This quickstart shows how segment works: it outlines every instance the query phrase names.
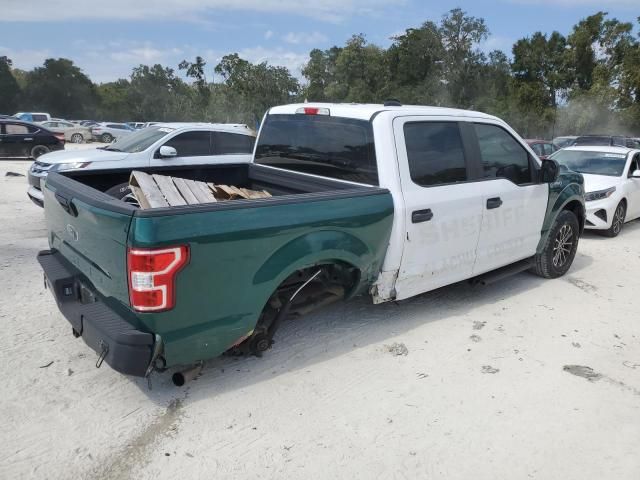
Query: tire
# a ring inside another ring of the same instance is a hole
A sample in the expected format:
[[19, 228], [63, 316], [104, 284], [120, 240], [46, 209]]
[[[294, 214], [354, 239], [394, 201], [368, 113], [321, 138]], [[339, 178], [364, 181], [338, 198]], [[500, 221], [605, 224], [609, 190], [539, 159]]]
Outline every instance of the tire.
[[130, 187], [129, 183], [122, 183], [110, 188], [104, 192], [106, 194], [130, 204], [139, 207], [139, 204], [132, 191]]
[[611, 227], [609, 229], [600, 231], [599, 233], [604, 236], [611, 238], [618, 236], [622, 230], [625, 222], [626, 214], [626, 204], [623, 199], [617, 206], [613, 216], [612, 223]]
[[50, 152], [50, 150], [47, 146], [43, 145], [35, 145], [31, 150], [31, 158], [36, 159], [42, 155]]
[[111, 143], [113, 140], [114, 139], [112, 135], [108, 133], [104, 133], [100, 138], [103, 143]]
[[557, 278], [564, 275], [569, 269], [575, 257], [577, 250], [579, 238], [580, 228], [578, 220], [575, 214], [567, 210], [560, 212], [556, 220], [549, 233], [542, 252], [535, 255], [535, 264], [533, 270], [536, 274], [544, 278]]
[[70, 139], [71, 143], [74, 143], [79, 144], [84, 142], [84, 138], [82, 134], [78, 133], [73, 133], [75, 134], [72, 134]]

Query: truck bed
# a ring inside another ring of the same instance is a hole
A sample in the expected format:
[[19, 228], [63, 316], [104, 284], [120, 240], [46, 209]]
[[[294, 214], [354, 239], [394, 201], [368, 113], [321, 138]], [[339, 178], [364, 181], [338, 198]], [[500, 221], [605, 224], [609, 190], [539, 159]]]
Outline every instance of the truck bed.
[[[268, 191], [273, 197], [146, 209], [136, 208], [103, 192], [129, 179], [130, 171], [50, 173], [44, 189], [45, 211], [50, 249], [43, 256], [58, 284], [73, 283], [73, 288], [56, 290], [70, 293], [68, 298], [56, 297], [74, 328], [100, 355], [106, 344], [117, 343], [111, 331], [85, 338], [81, 331], [102, 331], [81, 305], [87, 300], [104, 305], [99, 318], [113, 318], [112, 325], [130, 325], [133, 330], [116, 338], [148, 338], [143, 334], [153, 334], [156, 340], [144, 347], [149, 355], [161, 343], [167, 365], [186, 364], [219, 355], [253, 330], [269, 298], [282, 282], [299, 270], [317, 265], [340, 263], [357, 272], [357, 281], [350, 295], [365, 291], [377, 277], [388, 245], [393, 217], [393, 199], [387, 189], [312, 176], [265, 166], [244, 164], [192, 168], [148, 169], [142, 171], [215, 183]], [[136, 312], [130, 307], [126, 253], [131, 249], [172, 247], [185, 244], [190, 250], [190, 261], [177, 276], [175, 307], [168, 311]], [[119, 361], [110, 355], [118, 349], [111, 347], [104, 360], [113, 366]], [[123, 373], [139, 374], [147, 366], [138, 365]]]
[[285, 170], [252, 164], [239, 164], [237, 165], [208, 165], [200, 167], [144, 168], [136, 169], [145, 172], [219, 184], [225, 184], [255, 190], [265, 190], [272, 195], [272, 199], [238, 200], [216, 203], [141, 210], [123, 202], [118, 201], [103, 193], [111, 187], [128, 181], [131, 173], [131, 169], [111, 170], [107, 172], [78, 170], [59, 174], [52, 173], [48, 181], [52, 185], [63, 190], [73, 188], [76, 199], [84, 199], [92, 203], [137, 216], [167, 215], [167, 210], [172, 210], [175, 214], [206, 209], [218, 210], [232, 208], [249, 208], [256, 205], [252, 203], [267, 201], [271, 204], [296, 203], [318, 199], [341, 198], [353, 196], [378, 194], [388, 190], [366, 185], [353, 184], [321, 177], [315, 177]]

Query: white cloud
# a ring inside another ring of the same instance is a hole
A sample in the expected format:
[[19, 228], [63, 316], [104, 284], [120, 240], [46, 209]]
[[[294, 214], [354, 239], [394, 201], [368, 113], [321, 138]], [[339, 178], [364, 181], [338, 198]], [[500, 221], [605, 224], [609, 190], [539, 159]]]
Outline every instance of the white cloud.
[[267, 39], [267, 40], [272, 38], [274, 34], [275, 33], [271, 30], [267, 30], [264, 34], [264, 38]]
[[17, 21], [68, 21], [92, 19], [99, 20], [115, 19], [120, 20], [136, 20], [179, 19], [198, 22], [204, 21], [202, 14], [214, 14], [218, 11], [252, 11], [256, 12], [300, 15], [331, 22], [339, 22], [352, 15], [370, 14], [394, 5], [404, 4], [406, 0], [315, 0], [311, 2], [296, 0], [160, 0], [148, 1], [110, 0], [106, 2], [93, 2], [89, 7], [86, 0], [30, 0], [28, 7], [23, 0], [3, 0], [1, 22]]
[[578, 7], [582, 6], [589, 7], [599, 7], [604, 9], [609, 8], [638, 8], [638, 0], [560, 0], [503, 0], [504, 2], [509, 3], [522, 4], [545, 5], [572, 7]]
[[324, 43], [328, 41], [328, 37], [320, 32], [289, 32], [282, 38], [285, 42], [296, 45], [301, 44], [316, 45]]

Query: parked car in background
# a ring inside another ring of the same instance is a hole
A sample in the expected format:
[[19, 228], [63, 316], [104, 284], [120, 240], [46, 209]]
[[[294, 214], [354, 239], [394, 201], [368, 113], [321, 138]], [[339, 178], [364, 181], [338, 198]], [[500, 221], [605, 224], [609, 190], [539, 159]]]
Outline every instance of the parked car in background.
[[64, 149], [65, 138], [63, 134], [51, 132], [40, 125], [22, 121], [15, 119], [0, 119], [0, 157], [5, 158], [32, 158], [37, 159], [42, 155], [50, 152]]
[[555, 137], [552, 141], [552, 142], [556, 148], [557, 149], [565, 148], [566, 147], [571, 146], [577, 137], [578, 136], [561, 136], [559, 137]]
[[84, 127], [62, 120], [50, 120], [52, 121], [42, 122], [41, 125], [51, 131], [57, 133], [61, 133], [65, 135], [65, 140], [74, 143], [84, 143], [90, 141], [92, 138], [92, 134], [88, 127]]
[[[108, 146], [95, 149], [58, 152], [41, 158], [32, 165], [28, 174], [28, 196], [36, 205], [43, 206], [43, 199], [41, 185], [48, 173], [75, 170], [106, 170], [165, 167], [209, 165], [233, 163], [246, 163], [250, 161], [256, 134], [245, 125], [231, 124], [163, 124], [137, 131], [126, 137], [122, 137]], [[129, 193], [128, 183], [115, 189], [116, 197], [121, 198]]]
[[537, 155], [541, 159], [546, 159], [557, 150], [557, 149], [553, 143], [549, 141], [536, 139], [528, 139], [525, 140]]
[[638, 148], [638, 146], [634, 139], [630, 137], [621, 136], [599, 135], [586, 135], [577, 137], [571, 146], [617, 146], [629, 148]]
[[90, 127], [93, 139], [105, 143], [110, 143], [115, 140], [129, 135], [135, 131], [135, 130], [125, 123], [109, 123], [105, 122]]
[[17, 119], [33, 123], [38, 123], [51, 120], [51, 116], [47, 113], [39, 112], [19, 112], [13, 115]]
[[583, 174], [585, 185], [585, 197], [587, 212], [585, 228], [599, 231], [606, 236], [613, 237], [617, 236], [621, 231], [625, 222], [640, 218], [640, 150], [623, 147], [575, 146], [558, 151], [551, 158], [569, 169]]
[[143, 122], [127, 122], [127, 126], [128, 125], [134, 129], [137, 130], [145, 127], [147, 123]]
[[99, 125], [99, 122], [92, 120], [83, 120], [79, 122], [81, 126], [90, 127], [95, 125]]

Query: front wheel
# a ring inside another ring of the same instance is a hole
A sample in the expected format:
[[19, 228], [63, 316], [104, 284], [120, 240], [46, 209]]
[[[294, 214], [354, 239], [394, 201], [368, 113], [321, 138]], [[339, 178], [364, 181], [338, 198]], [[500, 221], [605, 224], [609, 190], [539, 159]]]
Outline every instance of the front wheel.
[[101, 137], [101, 141], [104, 143], [110, 143], [113, 141], [113, 137], [112, 135], [108, 133], [104, 133]]
[[611, 238], [615, 237], [619, 235], [623, 228], [626, 216], [626, 204], [622, 200], [617, 206], [613, 216], [612, 223], [611, 227], [606, 230], [602, 230], [600, 233], [605, 236]]
[[545, 278], [556, 278], [565, 274], [569, 269], [575, 257], [578, 245], [580, 228], [578, 220], [575, 214], [567, 210], [563, 210], [558, 216], [548, 236], [543, 249], [540, 253], [535, 256], [534, 272], [538, 275]]
[[84, 137], [79, 133], [74, 133], [71, 137], [71, 142], [74, 143], [79, 144], [84, 142]]

